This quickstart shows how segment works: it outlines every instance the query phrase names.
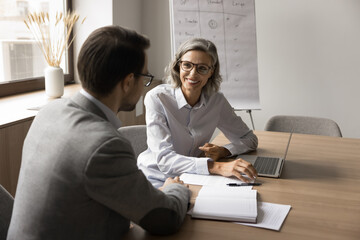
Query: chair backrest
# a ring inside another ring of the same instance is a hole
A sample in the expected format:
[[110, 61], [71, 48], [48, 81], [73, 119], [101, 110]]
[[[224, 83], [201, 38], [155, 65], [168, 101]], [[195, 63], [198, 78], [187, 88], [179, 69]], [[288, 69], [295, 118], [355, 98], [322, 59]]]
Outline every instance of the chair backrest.
[[6, 240], [8, 230], [11, 218], [13, 206], [14, 199], [13, 198], [7, 191], [4, 187], [0, 185], [0, 240]]
[[127, 126], [119, 128], [118, 131], [126, 138], [131, 142], [133, 148], [135, 153], [135, 157], [137, 158], [139, 154], [147, 149], [147, 142], [146, 125], [136, 125], [132, 126]]
[[269, 119], [265, 127], [265, 131], [289, 132], [299, 133], [304, 134], [308, 134], [329, 136], [342, 137], [341, 131], [337, 123], [330, 119], [314, 117], [302, 116], [296, 116], [278, 115], [273, 117]]

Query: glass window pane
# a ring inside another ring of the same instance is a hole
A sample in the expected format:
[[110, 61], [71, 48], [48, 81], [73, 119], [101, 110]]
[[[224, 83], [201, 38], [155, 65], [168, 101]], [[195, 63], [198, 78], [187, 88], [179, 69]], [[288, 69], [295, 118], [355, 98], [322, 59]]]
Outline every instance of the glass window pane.
[[[44, 75], [44, 70], [47, 65], [45, 58], [32, 33], [26, 26], [24, 22], [30, 12], [47, 12], [51, 15], [55, 16], [56, 12], [64, 12], [66, 1], [58, 0], [0, 0], [0, 83], [29, 78], [39, 77]], [[66, 74], [68, 73], [67, 58], [67, 53], [65, 53], [62, 58], [61, 66]]]

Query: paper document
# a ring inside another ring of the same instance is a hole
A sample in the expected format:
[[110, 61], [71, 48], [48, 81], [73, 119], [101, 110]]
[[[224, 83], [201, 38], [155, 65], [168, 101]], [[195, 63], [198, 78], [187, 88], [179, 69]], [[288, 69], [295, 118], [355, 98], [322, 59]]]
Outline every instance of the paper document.
[[269, 229], [279, 231], [283, 223], [291, 208], [291, 206], [289, 205], [276, 204], [265, 202], [258, 202], [258, 215], [257, 222], [256, 224], [248, 223], [244, 223], [236, 222], [236, 223], [244, 225], [256, 227]]
[[256, 190], [250, 190], [244, 187], [236, 187], [210, 186], [203, 186], [200, 190], [198, 194], [198, 197], [220, 197], [218, 196], [233, 198], [256, 198]]
[[[218, 186], [226, 186], [226, 184], [231, 183], [242, 183], [244, 182], [236, 178], [225, 177], [216, 175], [206, 175], [192, 174], [184, 173], [180, 175], [180, 179], [185, 183], [187, 184], [198, 185], [207, 186], [205, 185]], [[249, 190], [252, 189], [252, 186], [242, 186], [236, 188], [240, 188]]]
[[144, 103], [143, 96], [141, 96], [136, 105], [135, 112], [136, 113], [136, 117], [137, 117], [143, 114], [143, 105]]

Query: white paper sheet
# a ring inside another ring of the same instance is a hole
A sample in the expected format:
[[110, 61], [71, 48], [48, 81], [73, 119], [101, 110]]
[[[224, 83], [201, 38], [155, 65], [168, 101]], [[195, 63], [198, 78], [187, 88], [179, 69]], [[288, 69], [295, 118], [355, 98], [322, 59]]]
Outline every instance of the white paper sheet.
[[[223, 186], [221, 187], [228, 186], [225, 184], [232, 183], [243, 183], [243, 181], [239, 180], [240, 179], [226, 177], [215, 175], [207, 175], [191, 174], [185, 173], [180, 175], [180, 179], [185, 182], [184, 183], [196, 185], [200, 185]], [[246, 190], [252, 189], [252, 186], [242, 186], [240, 187], [235, 187], [237, 188], [248, 189]]]
[[143, 106], [144, 102], [143, 97], [142, 95], [136, 105], [135, 111], [136, 113], [136, 117], [137, 117], [143, 114]]
[[257, 222], [256, 224], [248, 223], [244, 223], [236, 222], [236, 223], [244, 225], [256, 227], [269, 229], [279, 231], [283, 223], [291, 208], [291, 206], [289, 205], [276, 204], [272, 203], [264, 202], [258, 202], [258, 213]]
[[217, 197], [221, 196], [225, 197], [242, 198], [256, 198], [257, 190], [249, 190], [248, 188], [240, 187], [233, 187], [213, 186], [203, 186], [200, 190], [198, 194], [198, 197]]

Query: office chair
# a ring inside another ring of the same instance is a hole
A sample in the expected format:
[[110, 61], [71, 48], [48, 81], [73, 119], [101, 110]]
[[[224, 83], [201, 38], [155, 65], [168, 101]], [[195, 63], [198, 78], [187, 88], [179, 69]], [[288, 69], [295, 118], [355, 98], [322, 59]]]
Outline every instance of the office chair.
[[265, 127], [265, 131], [290, 132], [305, 134], [320, 135], [329, 136], [342, 137], [341, 131], [337, 123], [330, 119], [314, 117], [302, 116], [297, 116], [277, 115], [279, 116], [274, 116], [269, 119]]
[[119, 128], [118, 131], [126, 138], [131, 142], [133, 148], [135, 153], [135, 157], [137, 158], [140, 153], [146, 150], [148, 146], [147, 145], [146, 125], [135, 125], [133, 126], [127, 126]]
[[0, 240], [6, 240], [8, 230], [10, 223], [12, 212], [14, 199], [13, 198], [1, 184], [0, 187]]

